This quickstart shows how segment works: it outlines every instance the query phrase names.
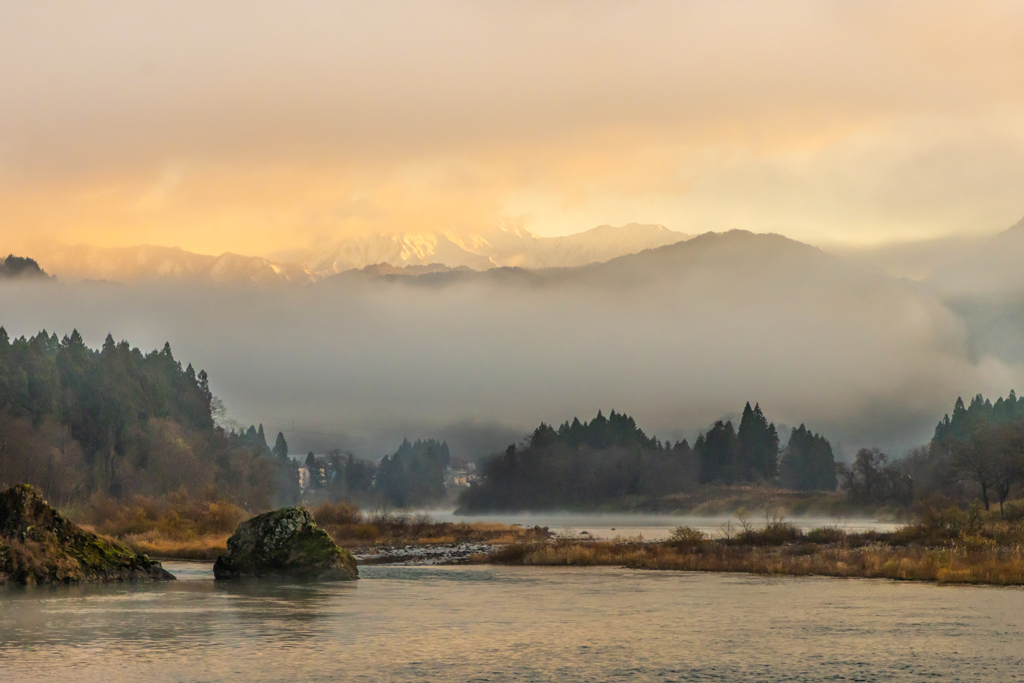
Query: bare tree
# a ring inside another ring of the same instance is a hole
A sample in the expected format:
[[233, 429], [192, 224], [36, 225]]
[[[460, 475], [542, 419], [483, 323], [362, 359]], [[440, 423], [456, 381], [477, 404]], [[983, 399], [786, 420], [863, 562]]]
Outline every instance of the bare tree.
[[1001, 517], [1004, 512], [1004, 504], [1012, 488], [1024, 475], [1024, 425], [1013, 423], [979, 426], [972, 434], [970, 438], [956, 441], [951, 448], [954, 466], [962, 476], [978, 483], [984, 508], [990, 511], [990, 493], [995, 494], [999, 503]]

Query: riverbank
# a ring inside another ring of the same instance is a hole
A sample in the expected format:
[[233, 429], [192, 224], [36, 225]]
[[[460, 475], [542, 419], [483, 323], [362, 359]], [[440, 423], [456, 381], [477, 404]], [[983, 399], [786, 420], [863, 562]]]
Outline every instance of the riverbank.
[[[418, 530], [404, 530], [397, 533], [390, 529], [383, 529], [368, 538], [354, 538], [348, 533], [325, 527], [335, 542], [353, 553], [360, 564], [422, 561], [428, 564], [440, 564], [446, 561], [460, 561], [472, 556], [515, 543], [531, 543], [547, 539], [551, 533], [541, 528], [527, 528], [508, 525], [478, 522], [465, 524], [431, 523]], [[182, 540], [165, 537], [155, 530], [144, 534], [123, 536], [115, 539], [136, 551], [160, 560], [211, 561], [226, 553], [229, 535], [217, 534]]]
[[[627, 496], [610, 500], [602, 504], [578, 509], [568, 506], [552, 511], [563, 514], [638, 514], [701, 517], [724, 517], [745, 510], [758, 512], [768, 510], [787, 517], [865, 518], [894, 521], [906, 519], [906, 511], [882, 507], [866, 507], [852, 502], [848, 496], [839, 492], [789, 490], [763, 486], [722, 486], [706, 485], [693, 490], [662, 496]], [[481, 508], [462, 506], [455, 510], [455, 515], [490, 516], [521, 513], [517, 510]], [[544, 510], [531, 510], [535, 514], [542, 514]]]
[[[533, 543], [548, 540], [552, 535], [547, 528], [488, 522], [438, 522], [426, 514], [407, 514], [402, 512], [382, 511], [367, 515], [354, 506], [322, 504], [311, 511], [317, 524], [327, 532], [337, 544], [353, 553], [361, 563], [410, 562], [420, 561], [431, 564], [460, 561], [470, 556], [488, 552], [492, 547], [520, 543]], [[247, 516], [235, 507], [230, 515], [220, 512], [216, 503], [189, 509], [181, 507], [148, 515], [142, 507], [119, 509], [110, 522], [89, 529], [151, 557], [166, 560], [214, 560], [227, 552], [227, 541], [238, 522]]]
[[617, 566], [639, 569], [745, 573], [771, 575], [877, 578], [950, 584], [1024, 585], [1024, 522], [985, 519], [978, 512], [968, 513], [953, 508], [925, 515], [924, 520], [891, 533], [848, 533], [833, 527], [804, 532], [787, 522], [775, 520], [757, 529], [748, 526], [733, 536], [717, 538], [687, 527], [680, 527], [668, 542], [646, 542], [634, 540], [596, 541], [560, 538], [550, 543], [513, 543], [491, 553], [473, 557], [472, 562], [525, 566]]

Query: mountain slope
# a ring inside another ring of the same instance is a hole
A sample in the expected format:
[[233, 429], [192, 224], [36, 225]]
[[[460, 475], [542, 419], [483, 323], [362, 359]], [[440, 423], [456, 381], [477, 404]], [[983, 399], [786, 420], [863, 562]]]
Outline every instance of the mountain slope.
[[1024, 218], [1012, 227], [990, 238], [958, 260], [934, 271], [923, 283], [942, 298], [965, 322], [970, 350], [978, 357], [991, 357], [1008, 364], [1024, 365], [1024, 267]]
[[686, 439], [749, 402], [758, 402], [773, 421], [823, 432], [847, 456], [861, 446], [908, 447], [927, 440], [941, 416], [958, 395], [993, 394], [1024, 385], [1024, 371], [972, 352], [963, 320], [923, 286], [857, 267], [811, 246], [778, 236], [733, 232], [705, 236], [578, 268], [494, 268], [484, 272], [427, 267], [419, 277], [385, 268], [345, 274], [308, 287], [219, 287], [25, 286], [0, 288], [0, 305], [9, 334], [40, 327], [78, 327], [89, 340], [143, 330], [147, 346], [173, 339], [217, 378], [217, 391], [235, 419], [263, 423], [303, 451], [339, 448], [368, 456], [388, 451], [409, 434], [459, 442], [504, 449], [509, 434], [524, 433], [541, 421], [627, 409], [650, 435]]
[[276, 263], [267, 259], [227, 253], [217, 256], [192, 253], [179, 248], [144, 246], [121, 248], [104, 248], [79, 245], [57, 248], [41, 255], [38, 260], [50, 272], [56, 273], [65, 281], [92, 280], [106, 280], [120, 282], [135, 282], [167, 279], [215, 283], [250, 283], [309, 282], [313, 279], [302, 269], [293, 265]]
[[581, 266], [544, 268], [500, 267], [481, 272], [468, 269], [389, 269], [367, 268], [359, 271], [359, 275], [382, 276], [412, 285], [430, 286], [479, 283], [527, 284], [546, 287], [584, 286], [602, 290], [630, 287], [666, 287], [668, 292], [680, 283], [706, 279], [715, 281], [713, 294], [728, 291], [743, 283], [750, 285], [756, 280], [759, 291], [772, 282], [789, 281], [795, 286], [810, 278], [851, 279], [864, 283], [883, 282], [888, 286], [896, 286], [897, 280], [888, 276], [874, 277], [874, 271], [861, 268], [812, 246], [775, 234], [757, 234], [746, 231], [736, 230], [723, 233], [707, 233], [679, 242]]
[[383, 235], [349, 238], [301, 256], [296, 260], [303, 268], [318, 278], [379, 263], [395, 266], [442, 264], [452, 268], [467, 267], [476, 270], [485, 270], [496, 266], [534, 269], [553, 267], [576, 267], [678, 242], [687, 239], [687, 235], [669, 230], [663, 226], [630, 224], [622, 227], [603, 225], [578, 234], [552, 238], [539, 237], [522, 228], [499, 226], [473, 232], [449, 230], [435, 233]]
[[1024, 270], [1021, 266], [1024, 261], [1024, 218], [1012, 227], [992, 237], [959, 260], [933, 271], [926, 280], [928, 286], [948, 297], [1024, 294]]
[[601, 226], [579, 234], [555, 238], [541, 238], [522, 228], [495, 227], [479, 232], [446, 231], [433, 233], [378, 235], [348, 238], [304, 253], [291, 252], [294, 263], [228, 253], [217, 256], [192, 253], [179, 248], [147, 246], [106, 248], [83, 245], [47, 248], [35, 252], [39, 264], [65, 281], [98, 280], [129, 282], [164, 280], [216, 283], [310, 283], [342, 272], [380, 265], [396, 268], [412, 267], [415, 273], [425, 267], [432, 271], [440, 267], [481, 271], [500, 266], [514, 266], [527, 268], [570, 267], [601, 261], [686, 239], [686, 235], [659, 226], [631, 224], [623, 227]]

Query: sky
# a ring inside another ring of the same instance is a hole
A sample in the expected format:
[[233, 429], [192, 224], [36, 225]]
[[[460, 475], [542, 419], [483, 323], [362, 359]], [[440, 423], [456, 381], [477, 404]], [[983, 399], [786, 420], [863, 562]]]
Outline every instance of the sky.
[[845, 248], [996, 233], [1024, 216], [1024, 2], [461, 2], [110, 2], [0, 2], [0, 243], [180, 246], [195, 252], [267, 255], [364, 234], [478, 229], [512, 222], [545, 236], [572, 234], [601, 224], [658, 223], [687, 234], [740, 228]]

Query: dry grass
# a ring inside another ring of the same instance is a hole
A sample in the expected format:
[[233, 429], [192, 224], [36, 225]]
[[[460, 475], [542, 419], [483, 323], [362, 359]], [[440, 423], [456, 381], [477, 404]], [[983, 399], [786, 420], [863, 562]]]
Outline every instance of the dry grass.
[[333, 505], [325, 503], [313, 509], [313, 515], [318, 524], [327, 531], [338, 544], [348, 548], [364, 548], [373, 546], [420, 545], [447, 545], [459, 543], [504, 544], [533, 541], [548, 538], [548, 532], [538, 527], [533, 528], [481, 522], [467, 523], [436, 522], [426, 514], [410, 515], [397, 511], [377, 511], [367, 516], [356, 506], [344, 503]]
[[946, 548], [902, 547], [879, 544], [856, 548], [841, 546], [822, 547], [809, 544], [767, 547], [734, 546], [711, 540], [705, 545], [687, 550], [678, 549], [667, 544], [637, 544], [602, 542], [576, 542], [569, 544], [514, 544], [501, 549], [487, 558], [488, 562], [532, 566], [582, 566], [605, 565], [647, 569], [750, 573], [769, 575], [855, 577], [952, 583], [1005, 585], [1024, 585], [1024, 547], [976, 549], [959, 546]]
[[121, 505], [112, 504], [109, 499], [99, 498], [93, 501], [91, 508], [77, 521], [89, 523], [99, 533], [119, 539], [137, 536], [155, 535], [169, 540], [192, 541], [198, 538], [232, 533], [240, 522], [250, 516], [245, 510], [231, 503], [219, 499], [199, 500], [188, 497], [184, 492], [158, 499], [138, 496]]
[[386, 524], [370, 523], [340, 525], [326, 524], [321, 525], [339, 545], [352, 548], [375, 546], [454, 544], [458, 543], [505, 544], [546, 539], [549, 533], [541, 529], [491, 524], [485, 525], [429, 522], [418, 525], [393, 523]]
[[154, 558], [169, 559], [210, 560], [226, 552], [226, 542], [239, 523], [250, 516], [248, 512], [233, 504], [213, 496], [203, 499], [194, 498], [182, 491], [160, 498], [136, 496], [122, 504], [102, 495], [94, 496], [87, 507], [75, 515], [82, 527]]
[[[157, 559], [212, 560], [226, 553], [227, 540], [241, 521], [250, 517], [250, 513], [222, 500], [194, 500], [180, 493], [161, 499], [135, 497], [126, 504], [119, 504], [108, 498], [97, 496], [78, 518], [90, 521], [85, 528]], [[547, 530], [490, 523], [437, 523], [427, 516], [396, 513], [365, 515], [357, 506], [341, 503], [334, 505], [325, 503], [312, 510], [314, 518], [340, 546], [354, 549], [378, 546], [413, 545], [451, 545], [459, 543], [504, 544], [535, 541], [548, 538]]]
[[604, 565], [649, 569], [748, 573], [770, 575], [854, 577], [964, 584], [1024, 585], [1024, 519], [1004, 520], [977, 510], [945, 509], [923, 511], [920, 521], [890, 534], [871, 532], [856, 534], [830, 527], [804, 532], [780, 519], [772, 519], [763, 528], [748, 527], [731, 537], [714, 539], [695, 529], [679, 527], [664, 543], [582, 541], [558, 538], [555, 542], [516, 542], [474, 561], [531, 566], [581, 566]]
[[144, 534], [130, 535], [118, 538], [118, 541], [127, 545], [138, 552], [145, 553], [155, 559], [202, 560], [215, 560], [218, 556], [226, 554], [229, 534], [212, 534], [185, 540], [174, 539], [163, 536], [157, 531], [152, 531]]

